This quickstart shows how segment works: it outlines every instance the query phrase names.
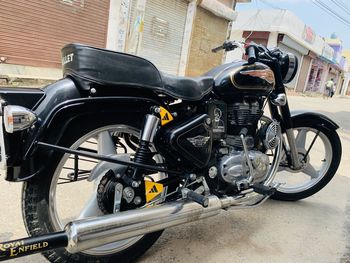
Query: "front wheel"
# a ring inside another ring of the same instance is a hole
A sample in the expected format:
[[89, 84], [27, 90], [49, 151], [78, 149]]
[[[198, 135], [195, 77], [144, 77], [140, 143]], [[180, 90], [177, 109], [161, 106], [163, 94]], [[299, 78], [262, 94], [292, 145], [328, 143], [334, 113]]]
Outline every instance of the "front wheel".
[[281, 160], [280, 169], [276, 176], [275, 181], [281, 183], [276, 192], [272, 197], [273, 199], [287, 201], [294, 201], [306, 198], [316, 193], [328, 184], [335, 174], [340, 163], [342, 150], [340, 138], [335, 130], [331, 130], [321, 125], [308, 124], [308, 125], [303, 124], [293, 128], [300, 160], [302, 160], [303, 166], [301, 169], [297, 170], [290, 169], [287, 161], [286, 154], [284, 153]]

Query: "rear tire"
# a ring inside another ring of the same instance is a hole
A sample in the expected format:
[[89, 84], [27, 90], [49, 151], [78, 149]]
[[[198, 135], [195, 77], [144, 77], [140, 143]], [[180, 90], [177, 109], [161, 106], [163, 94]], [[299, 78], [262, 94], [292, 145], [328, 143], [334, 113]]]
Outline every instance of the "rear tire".
[[[60, 153], [56, 153], [48, 160], [43, 160], [49, 163], [43, 171], [31, 180], [24, 183], [22, 193], [22, 211], [25, 224], [27, 231], [30, 236], [36, 236], [62, 230], [56, 228], [52, 216], [50, 198], [52, 181], [56, 170], [62, 159], [65, 155]], [[146, 234], [126, 248], [122, 247], [122, 250], [116, 253], [96, 255], [89, 253], [81, 253], [71, 254], [63, 248], [50, 251], [42, 254], [51, 262], [100, 262], [104, 263], [111, 262], [132, 262], [146, 252], [156, 241], [163, 232], [159, 231], [150, 234]], [[81, 138], [95, 129], [110, 125], [108, 121], [100, 120], [93, 124], [78, 123], [73, 127], [71, 127], [67, 133], [63, 135], [59, 145], [61, 146], [70, 147]], [[121, 125], [127, 125], [139, 130], [138, 124], [130, 122], [134, 118], [128, 117], [128, 121], [124, 120], [120, 120]], [[74, 196], [72, 196], [72, 203], [68, 204], [67, 209], [74, 206], [73, 203], [75, 197], [76, 199], [79, 195], [76, 191]]]

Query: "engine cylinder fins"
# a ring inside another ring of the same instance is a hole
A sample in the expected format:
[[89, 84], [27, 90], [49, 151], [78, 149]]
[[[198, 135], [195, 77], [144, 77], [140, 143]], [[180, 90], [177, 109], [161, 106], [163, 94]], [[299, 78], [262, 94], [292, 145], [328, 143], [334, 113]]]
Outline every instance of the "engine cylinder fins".
[[236, 102], [228, 105], [227, 110], [227, 137], [226, 141], [228, 145], [241, 149], [243, 148], [242, 142], [240, 136], [242, 129], [246, 129], [245, 138], [247, 146], [249, 149], [253, 148], [255, 143], [254, 140], [259, 119], [260, 119], [263, 113], [259, 101], [255, 100], [247, 101]]
[[265, 135], [263, 139], [263, 143], [266, 149], [275, 149], [278, 145], [281, 139], [281, 127], [278, 121], [274, 120], [267, 126], [266, 130]]
[[[243, 149], [243, 146], [242, 141], [239, 135], [235, 136], [227, 135], [226, 142], [229, 145], [233, 147], [235, 147], [239, 149]], [[254, 146], [255, 142], [253, 136], [246, 136], [245, 139], [246, 144], [248, 148], [248, 149], [252, 149]]]

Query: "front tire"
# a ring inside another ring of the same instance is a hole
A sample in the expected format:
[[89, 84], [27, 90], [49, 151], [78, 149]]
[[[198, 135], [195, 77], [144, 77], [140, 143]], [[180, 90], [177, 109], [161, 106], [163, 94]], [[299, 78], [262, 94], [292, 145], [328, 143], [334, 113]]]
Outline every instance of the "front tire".
[[[65, 186], [65, 181], [62, 181], [62, 185], [68, 189], [72, 188], [70, 194], [63, 193], [61, 197], [58, 193], [59, 184], [63, 173], [63, 169], [69, 169], [71, 163], [69, 154], [55, 153], [51, 159], [42, 161], [48, 162], [46, 169], [31, 180], [24, 183], [22, 193], [22, 210], [26, 228], [29, 235], [36, 236], [63, 230], [65, 224], [77, 218], [81, 219], [88, 216], [92, 216], [90, 211], [85, 213], [85, 217], [75, 213], [74, 208], [79, 207], [79, 198], [85, 195], [85, 189], [95, 183], [83, 180], [70, 183]], [[116, 242], [109, 245], [75, 254], [70, 254], [63, 248], [50, 251], [42, 254], [51, 262], [100, 262], [104, 263], [111, 262], [132, 262], [146, 252], [156, 241], [162, 233], [162, 231], [152, 233], [133, 238], [122, 243]], [[94, 124], [77, 123], [75, 127], [71, 127], [68, 132], [62, 138], [59, 145], [75, 149], [87, 145], [87, 138], [93, 138], [94, 131], [103, 132], [109, 131], [109, 133], [128, 130], [137, 133], [139, 129], [137, 122], [133, 123], [129, 121], [120, 121], [121, 125], [108, 125], [108, 122], [100, 120]], [[91, 171], [91, 165], [97, 165], [89, 160], [88, 164], [85, 163], [83, 169]], [[99, 149], [98, 145], [94, 146], [95, 141], [89, 139], [92, 148]], [[96, 216], [102, 215], [102, 212], [95, 208]], [[57, 200], [59, 196], [65, 201], [59, 204]], [[62, 214], [57, 210], [60, 206], [64, 208]], [[124, 146], [121, 150], [125, 150]], [[98, 185], [97, 181], [94, 185]], [[56, 199], [52, 199], [54, 195]]]
[[[314, 141], [313, 145], [306, 158], [306, 163], [303, 169], [299, 171], [294, 171], [288, 168], [282, 168], [283, 171], [278, 172], [275, 181], [282, 183], [282, 184], [271, 198], [273, 199], [285, 201], [295, 201], [306, 198], [318, 192], [328, 184], [335, 174], [340, 163], [342, 151], [340, 139], [336, 131], [317, 124], [307, 124], [304, 123], [296, 125], [293, 129], [296, 137], [296, 142], [300, 158], [303, 159], [312, 143]], [[286, 159], [282, 160], [282, 164], [287, 164]]]

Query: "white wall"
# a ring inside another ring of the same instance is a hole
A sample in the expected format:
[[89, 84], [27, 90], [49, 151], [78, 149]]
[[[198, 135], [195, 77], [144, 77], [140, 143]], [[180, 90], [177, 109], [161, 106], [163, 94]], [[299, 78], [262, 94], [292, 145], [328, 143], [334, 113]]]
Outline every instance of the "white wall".
[[241, 31], [266, 31], [271, 32], [282, 33], [287, 35], [295, 41], [301, 45], [319, 55], [321, 55], [324, 43], [324, 40], [320, 36], [316, 36], [313, 45], [305, 41], [302, 36], [304, 31], [305, 26], [304, 22], [299, 19], [295, 14], [287, 10], [251, 10], [239, 12], [236, 20], [232, 27], [232, 31], [238, 30]]
[[106, 44], [106, 48], [112, 50], [117, 51], [121, 51], [121, 52], [125, 51], [125, 44], [126, 40], [128, 23], [129, 13], [129, 9], [131, 0], [110, 0], [109, 16], [108, 23], [107, 39]]
[[344, 96], [345, 96], [348, 90], [350, 82], [350, 72], [346, 72], [348, 73], [345, 73], [345, 79], [343, 84], [342, 91], [341, 95]]

